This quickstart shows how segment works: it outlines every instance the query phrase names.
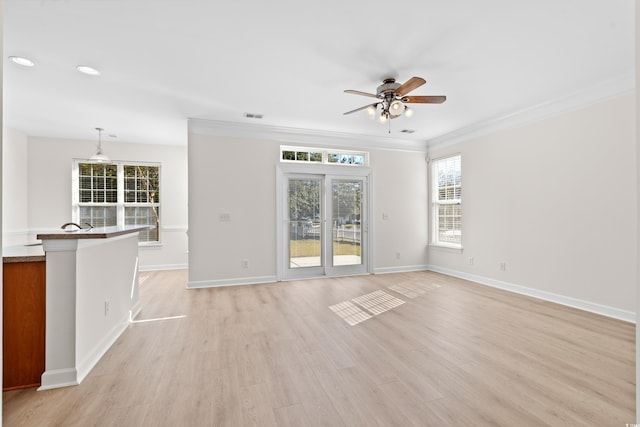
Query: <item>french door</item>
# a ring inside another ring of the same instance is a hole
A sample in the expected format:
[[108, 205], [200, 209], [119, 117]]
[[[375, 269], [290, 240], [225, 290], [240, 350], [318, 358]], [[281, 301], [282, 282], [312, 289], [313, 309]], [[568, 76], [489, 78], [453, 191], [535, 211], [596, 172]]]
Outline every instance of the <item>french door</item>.
[[285, 279], [310, 277], [361, 274], [368, 272], [368, 180], [367, 176], [326, 174], [296, 173], [283, 173], [280, 185], [280, 214], [282, 226], [279, 231], [279, 277]]

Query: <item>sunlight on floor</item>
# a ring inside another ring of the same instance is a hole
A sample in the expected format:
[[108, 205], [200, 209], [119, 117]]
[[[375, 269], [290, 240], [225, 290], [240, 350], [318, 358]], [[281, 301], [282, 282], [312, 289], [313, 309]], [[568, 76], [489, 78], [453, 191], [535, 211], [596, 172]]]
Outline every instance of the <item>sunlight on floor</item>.
[[179, 319], [188, 317], [185, 315], [178, 315], [180, 316], [175, 316], [158, 318], [150, 319], [133, 320], [129, 323], [144, 323], [161, 321]]
[[[381, 290], [378, 290], [328, 307], [351, 326], [372, 318], [377, 315], [385, 312], [404, 304], [404, 300], [397, 298]], [[411, 299], [418, 297], [427, 293], [427, 292], [441, 287], [440, 285], [434, 284], [404, 283], [386, 287], [392, 291]]]

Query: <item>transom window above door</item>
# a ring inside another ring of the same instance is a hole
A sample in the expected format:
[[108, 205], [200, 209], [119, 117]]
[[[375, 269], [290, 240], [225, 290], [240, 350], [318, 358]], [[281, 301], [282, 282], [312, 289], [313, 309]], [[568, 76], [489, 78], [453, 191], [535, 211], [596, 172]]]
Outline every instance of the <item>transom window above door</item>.
[[365, 152], [319, 148], [300, 147], [290, 146], [280, 146], [280, 162], [310, 163], [353, 166], [369, 166], [369, 153]]

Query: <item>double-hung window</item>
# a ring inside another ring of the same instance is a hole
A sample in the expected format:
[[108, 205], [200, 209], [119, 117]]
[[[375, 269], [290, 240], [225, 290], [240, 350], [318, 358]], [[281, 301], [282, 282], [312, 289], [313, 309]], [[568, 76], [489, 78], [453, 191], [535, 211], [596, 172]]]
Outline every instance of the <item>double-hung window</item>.
[[461, 216], [461, 192], [462, 188], [461, 169], [461, 155], [455, 155], [431, 161], [432, 177], [432, 244], [460, 248], [462, 243]]
[[79, 160], [75, 160], [72, 174], [73, 188], [73, 220], [81, 225], [90, 224], [95, 227], [102, 226], [129, 225], [150, 225], [150, 229], [140, 232], [138, 240], [142, 243], [148, 243], [159, 242], [160, 204], [160, 165], [148, 163], [142, 164], [129, 162], [93, 163]]

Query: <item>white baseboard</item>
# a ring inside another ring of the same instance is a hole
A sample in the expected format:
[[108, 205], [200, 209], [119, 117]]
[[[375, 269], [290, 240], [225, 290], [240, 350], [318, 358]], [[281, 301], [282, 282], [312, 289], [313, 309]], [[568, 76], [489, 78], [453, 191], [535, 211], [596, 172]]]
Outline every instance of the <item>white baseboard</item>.
[[413, 266], [409, 266], [389, 267], [375, 268], [373, 272], [375, 274], [400, 273], [405, 272], [422, 271], [430, 269], [428, 265], [415, 265]]
[[239, 278], [225, 279], [202, 281], [192, 281], [187, 283], [187, 289], [192, 289], [207, 288], [227, 286], [249, 285], [254, 284], [277, 282], [276, 276], [259, 276], [257, 277]]
[[140, 266], [139, 271], [143, 272], [154, 271], [177, 270], [184, 269], [188, 269], [188, 264], [184, 263], [186, 264], [176, 264], [156, 265]]
[[139, 300], [132, 308], [129, 313], [129, 322], [132, 322], [137, 316], [141, 311], [143, 309]]
[[40, 391], [52, 389], [77, 385], [79, 384], [77, 377], [77, 370], [74, 368], [65, 368], [67, 369], [48, 370], [43, 373], [41, 377], [41, 386], [36, 390]]
[[441, 267], [433, 265], [428, 265], [428, 270], [471, 281], [479, 284], [501, 289], [520, 294], [555, 303], [579, 309], [608, 317], [617, 319], [636, 324], [636, 313], [578, 299], [540, 290], [509, 283], [481, 276]]

